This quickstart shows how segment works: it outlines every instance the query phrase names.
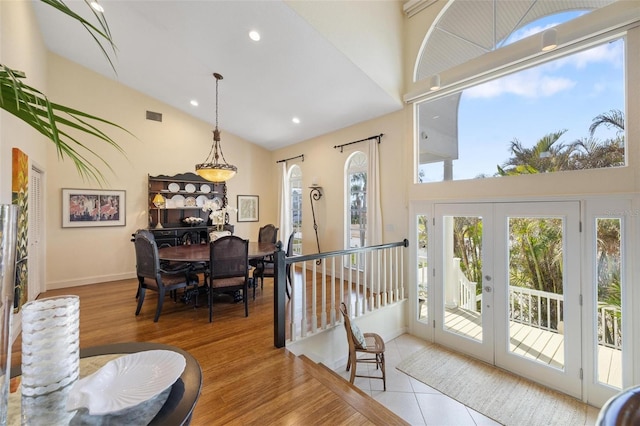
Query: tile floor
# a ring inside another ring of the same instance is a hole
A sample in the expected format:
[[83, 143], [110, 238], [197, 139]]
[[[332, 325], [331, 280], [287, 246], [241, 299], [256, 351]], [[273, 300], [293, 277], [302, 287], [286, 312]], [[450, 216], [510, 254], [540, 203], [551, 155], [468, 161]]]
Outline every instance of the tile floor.
[[[404, 334], [393, 340], [386, 343], [386, 349], [385, 353], [387, 378], [387, 391], [383, 392], [382, 381], [378, 379], [356, 378], [354, 384], [412, 425], [447, 426], [499, 425], [500, 424], [454, 400], [434, 389], [401, 372], [395, 368], [402, 360], [425, 346], [425, 342], [408, 334]], [[599, 410], [595, 408], [589, 408], [586, 425], [594, 425]], [[335, 370], [348, 380], [350, 375], [345, 370], [346, 364]], [[369, 367], [361, 363], [360, 368]], [[375, 366], [370, 367], [375, 371]]]

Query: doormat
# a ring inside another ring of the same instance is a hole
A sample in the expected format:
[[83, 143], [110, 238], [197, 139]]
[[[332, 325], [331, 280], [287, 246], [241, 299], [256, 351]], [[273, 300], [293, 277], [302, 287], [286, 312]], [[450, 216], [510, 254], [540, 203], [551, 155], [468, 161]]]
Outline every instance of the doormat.
[[586, 425], [588, 405], [572, 397], [545, 387], [496, 367], [450, 350], [439, 345], [431, 344], [401, 362], [396, 368], [401, 371], [480, 413], [505, 425], [523, 426], [574, 425]]

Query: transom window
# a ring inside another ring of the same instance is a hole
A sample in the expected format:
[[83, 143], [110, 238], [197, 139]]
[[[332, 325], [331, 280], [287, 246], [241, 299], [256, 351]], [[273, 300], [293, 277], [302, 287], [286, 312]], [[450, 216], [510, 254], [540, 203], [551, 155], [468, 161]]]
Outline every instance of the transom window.
[[[469, 179], [622, 166], [626, 165], [625, 140], [625, 98], [624, 61], [625, 39], [609, 37], [598, 44], [591, 44], [563, 55], [549, 52], [507, 74], [492, 71], [496, 78], [466, 85], [460, 85], [460, 89], [433, 93], [416, 105], [417, 182]], [[509, 33], [507, 37], [492, 48], [503, 47], [529, 37], [539, 40], [541, 31], [570, 21], [585, 14], [586, 9], [545, 16]], [[492, 69], [491, 60], [487, 60], [485, 72]]]

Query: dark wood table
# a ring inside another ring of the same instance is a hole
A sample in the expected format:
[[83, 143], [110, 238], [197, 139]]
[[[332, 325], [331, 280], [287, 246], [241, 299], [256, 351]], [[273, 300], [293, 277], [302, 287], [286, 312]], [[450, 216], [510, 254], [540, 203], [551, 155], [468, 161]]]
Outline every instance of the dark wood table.
[[[185, 357], [186, 363], [184, 371], [171, 387], [169, 394], [161, 409], [148, 425], [186, 425], [190, 423], [192, 414], [201, 391], [203, 381], [201, 368], [198, 362], [191, 354], [177, 347], [162, 344], [146, 342], [130, 342], [105, 345], [82, 349], [80, 351], [81, 362], [87, 359], [104, 355], [123, 355], [151, 350], [170, 350], [181, 354]], [[11, 376], [15, 377], [21, 374], [19, 365], [11, 369]]]
[[[193, 244], [191, 245], [183, 245], [160, 248], [158, 250], [160, 260], [170, 261], [193, 262], [209, 262], [210, 258], [209, 244]], [[276, 249], [275, 244], [271, 243], [257, 242], [249, 242], [248, 247], [248, 259], [258, 259], [273, 254]]]

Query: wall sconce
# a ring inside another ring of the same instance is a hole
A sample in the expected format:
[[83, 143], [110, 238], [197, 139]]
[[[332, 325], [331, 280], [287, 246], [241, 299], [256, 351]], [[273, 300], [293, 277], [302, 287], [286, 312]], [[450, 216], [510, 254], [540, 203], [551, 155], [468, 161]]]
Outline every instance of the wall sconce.
[[[321, 199], [323, 194], [322, 191], [322, 187], [317, 185], [317, 181], [314, 177], [314, 183], [309, 187], [311, 191], [310, 192], [310, 200], [312, 211], [313, 221], [313, 225], [315, 233], [317, 245], [318, 253], [320, 253], [319, 239], [318, 234], [318, 228], [316, 220], [315, 213], [314, 205], [313, 200], [317, 201]], [[317, 259], [315, 264], [320, 265], [321, 263], [321, 259]]]
[[158, 210], [158, 218], [157, 223], [155, 227], [156, 229], [163, 228], [163, 227], [160, 220], [160, 209], [165, 206], [166, 202], [165, 198], [159, 193], [157, 194], [156, 194], [152, 201]]
[[551, 51], [557, 47], [557, 30], [554, 28], [549, 28], [542, 33], [542, 45], [541, 50], [546, 52], [547, 51]]

